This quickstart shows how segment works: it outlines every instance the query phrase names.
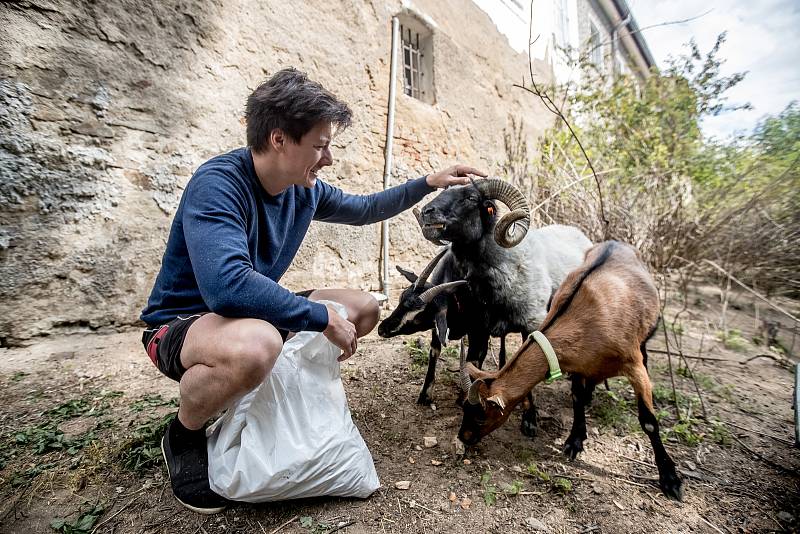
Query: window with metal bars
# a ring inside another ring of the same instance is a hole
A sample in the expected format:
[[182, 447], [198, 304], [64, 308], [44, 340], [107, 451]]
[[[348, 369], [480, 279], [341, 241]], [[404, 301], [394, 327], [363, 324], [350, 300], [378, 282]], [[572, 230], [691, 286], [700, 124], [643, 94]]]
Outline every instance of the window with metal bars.
[[419, 17], [411, 13], [405, 12], [399, 14], [401, 38], [398, 52], [402, 53], [398, 66], [401, 70], [398, 82], [402, 82], [404, 94], [415, 99], [430, 105], [435, 104], [434, 72], [434, 34], [432, 29]]
[[403, 69], [404, 93], [417, 99], [421, 99], [422, 78], [424, 75], [421, 68], [423, 56], [420, 44], [420, 34], [401, 24], [402, 47], [403, 59]]

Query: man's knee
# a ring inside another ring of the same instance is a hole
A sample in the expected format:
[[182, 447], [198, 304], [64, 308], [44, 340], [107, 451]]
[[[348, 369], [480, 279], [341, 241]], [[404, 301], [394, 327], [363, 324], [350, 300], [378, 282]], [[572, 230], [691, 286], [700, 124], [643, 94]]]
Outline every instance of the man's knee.
[[370, 293], [362, 293], [358, 300], [355, 312], [355, 316], [353, 321], [356, 327], [358, 336], [360, 337], [364, 336], [374, 329], [379, 320], [380, 312], [379, 305], [376, 299]]
[[271, 370], [282, 348], [283, 342], [279, 332], [271, 325], [263, 321], [251, 319], [252, 320], [242, 320], [242, 324], [238, 325], [224, 364], [232, 374], [234, 379], [246, 388], [251, 389], [261, 383]]

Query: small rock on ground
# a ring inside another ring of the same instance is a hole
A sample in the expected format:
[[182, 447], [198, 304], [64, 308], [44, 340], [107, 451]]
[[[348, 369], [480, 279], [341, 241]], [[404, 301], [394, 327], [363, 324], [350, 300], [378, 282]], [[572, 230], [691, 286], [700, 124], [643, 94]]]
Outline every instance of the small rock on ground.
[[536, 518], [532, 517], [525, 518], [525, 524], [530, 530], [535, 531], [539, 531], [546, 532], [548, 529], [546, 525], [540, 520]]

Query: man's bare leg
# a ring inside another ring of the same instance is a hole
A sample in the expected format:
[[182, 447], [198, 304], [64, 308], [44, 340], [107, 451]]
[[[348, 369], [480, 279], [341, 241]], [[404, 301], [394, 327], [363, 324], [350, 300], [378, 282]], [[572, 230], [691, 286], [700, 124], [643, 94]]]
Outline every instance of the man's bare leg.
[[[282, 340], [279, 332], [269, 323], [256, 319], [231, 319], [210, 313], [196, 320], [187, 331], [181, 353], [181, 362], [186, 371], [180, 382], [180, 395], [181, 399], [178, 418], [185, 427], [193, 430], [201, 428], [208, 420], [260, 384], [271, 370], [282, 348]], [[363, 337], [375, 327], [379, 318], [379, 308], [377, 302], [369, 293], [350, 289], [320, 289], [312, 292], [309, 298], [314, 301], [329, 300], [343, 304], [347, 311], [349, 320], [355, 325], [358, 336]]]
[[188, 329], [181, 352], [181, 362], [186, 371], [180, 382], [180, 404], [178, 419], [186, 428], [194, 430], [201, 428], [205, 422], [261, 383], [271, 370], [282, 348], [281, 334], [269, 323], [256, 319], [232, 319], [209, 313], [196, 320]]
[[[186, 332], [180, 356], [182, 365], [186, 370], [180, 381], [180, 405], [177, 419], [173, 420], [162, 439], [162, 449], [175, 496], [187, 508], [203, 514], [219, 513], [228, 503], [212, 491], [209, 485], [205, 435], [202, 428], [206, 421], [260, 384], [272, 369], [283, 345], [283, 341], [277, 329], [265, 321], [254, 319], [232, 319], [209, 313], [195, 320]], [[313, 300], [334, 300], [344, 305], [359, 337], [368, 333], [377, 323], [379, 310], [376, 302], [369, 294], [353, 290], [334, 289], [314, 291], [310, 296]]]
[[358, 337], [363, 337], [375, 328], [379, 319], [380, 310], [377, 301], [368, 293], [360, 290], [348, 289], [316, 289], [309, 295], [309, 299], [314, 301], [327, 300], [338, 302], [344, 305], [348, 315], [347, 319], [355, 325]]

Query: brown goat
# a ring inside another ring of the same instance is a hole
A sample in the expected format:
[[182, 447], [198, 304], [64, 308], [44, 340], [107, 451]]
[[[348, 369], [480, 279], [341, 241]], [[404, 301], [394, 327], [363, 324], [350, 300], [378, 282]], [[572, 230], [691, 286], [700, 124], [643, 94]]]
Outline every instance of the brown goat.
[[[640, 424], [651, 441], [659, 474], [659, 484], [665, 495], [682, 500], [682, 483], [676, 472], [674, 463], [662, 444], [653, 406], [651, 383], [646, 369], [647, 357], [645, 344], [655, 330], [659, 315], [658, 293], [653, 280], [634, 249], [626, 244], [610, 241], [596, 245], [587, 251], [583, 265], [569, 274], [554, 295], [551, 307], [540, 328], [550, 342], [558, 358], [562, 370], [571, 374], [574, 415], [573, 425], [564, 447], [564, 453], [573, 459], [583, 450], [583, 442], [586, 437], [585, 408], [590, 402], [595, 385], [615, 376], [626, 376], [631, 383], [637, 398]], [[482, 371], [469, 364], [464, 367], [464, 386], [470, 385], [459, 437], [467, 445], [474, 444], [505, 422], [515, 405], [524, 399], [534, 386], [546, 378], [549, 368], [546, 357], [537, 342], [529, 337], [505, 367], [495, 372]]]

